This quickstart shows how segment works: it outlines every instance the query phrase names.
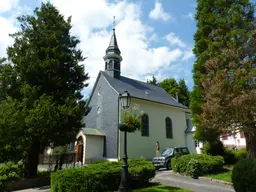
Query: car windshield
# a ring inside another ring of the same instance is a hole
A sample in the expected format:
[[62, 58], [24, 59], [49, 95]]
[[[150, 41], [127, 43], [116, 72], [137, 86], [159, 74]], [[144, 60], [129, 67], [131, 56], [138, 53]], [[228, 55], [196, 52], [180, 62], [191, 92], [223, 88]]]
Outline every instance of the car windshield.
[[166, 148], [168, 149], [164, 149], [161, 155], [162, 156], [166, 157], [167, 156], [172, 155], [173, 151], [173, 148]]

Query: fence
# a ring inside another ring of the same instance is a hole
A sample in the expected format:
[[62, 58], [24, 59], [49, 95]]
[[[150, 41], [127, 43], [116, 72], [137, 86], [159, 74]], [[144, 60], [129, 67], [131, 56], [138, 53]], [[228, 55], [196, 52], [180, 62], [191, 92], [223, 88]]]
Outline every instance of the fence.
[[41, 170], [56, 170], [66, 168], [72, 168], [79, 167], [83, 166], [83, 162], [76, 160], [83, 154], [79, 154], [74, 152], [65, 152], [67, 153], [62, 153], [51, 155], [41, 154], [39, 157], [39, 164], [38, 169]]

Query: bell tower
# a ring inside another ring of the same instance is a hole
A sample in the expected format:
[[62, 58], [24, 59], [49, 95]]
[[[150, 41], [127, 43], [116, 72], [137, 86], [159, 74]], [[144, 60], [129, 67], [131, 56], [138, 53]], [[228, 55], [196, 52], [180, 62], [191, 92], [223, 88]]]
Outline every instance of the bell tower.
[[[121, 73], [120, 69], [120, 64], [122, 60], [121, 53], [118, 46], [116, 37], [115, 33], [115, 29], [113, 26], [113, 33], [108, 47], [106, 51], [106, 55], [103, 58], [105, 62], [105, 70], [108, 74], [114, 78], [120, 79], [119, 78]], [[115, 22], [114, 20], [113, 25]]]

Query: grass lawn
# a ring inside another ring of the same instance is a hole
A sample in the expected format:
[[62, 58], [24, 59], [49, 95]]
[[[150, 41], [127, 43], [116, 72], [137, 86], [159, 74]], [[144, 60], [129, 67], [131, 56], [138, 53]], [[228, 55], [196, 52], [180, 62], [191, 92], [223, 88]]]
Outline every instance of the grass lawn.
[[134, 190], [132, 191], [136, 192], [190, 192], [189, 190], [181, 189], [176, 187], [172, 187], [163, 185], [155, 185], [157, 186], [148, 187], [150, 188], [146, 188]]
[[206, 175], [203, 176], [208, 177], [214, 179], [220, 180], [228, 182], [232, 182], [231, 175], [232, 177], [232, 173], [233, 165], [226, 165], [228, 166], [224, 166], [224, 169], [218, 173], [214, 174]]

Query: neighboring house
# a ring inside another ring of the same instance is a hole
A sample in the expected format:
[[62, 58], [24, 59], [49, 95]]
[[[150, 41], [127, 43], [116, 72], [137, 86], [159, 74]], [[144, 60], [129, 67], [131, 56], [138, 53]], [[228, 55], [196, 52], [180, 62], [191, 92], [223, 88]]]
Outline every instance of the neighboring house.
[[203, 151], [201, 150], [203, 147], [203, 143], [197, 140], [194, 140], [193, 137], [195, 133], [196, 129], [195, 126], [192, 125], [192, 120], [190, 118], [190, 111], [188, 110], [187, 109], [186, 113], [187, 129], [185, 130], [186, 136], [186, 141], [188, 148], [189, 149], [191, 153], [195, 153], [199, 154]]
[[142, 117], [142, 130], [134, 133], [128, 133], [128, 137], [127, 150], [129, 158], [137, 158], [143, 156], [149, 159], [153, 158], [156, 153], [156, 142], [159, 141], [161, 150], [166, 147], [183, 146], [187, 146], [191, 153], [196, 153], [197, 149], [193, 140], [193, 128], [192, 123], [188, 124], [190, 116], [187, 107], [181, 104], [175, 99], [168, 94], [165, 90], [157, 86], [122, 76], [121, 75], [121, 63], [122, 59], [115, 33], [113, 29], [113, 34], [111, 38], [109, 46], [104, 57], [105, 65], [105, 71], [100, 71], [97, 78], [86, 106], [91, 108], [90, 112], [83, 118], [86, 125], [78, 134], [75, 144], [75, 151], [77, 154], [77, 161], [81, 161], [87, 163], [94, 159], [106, 158], [111, 159], [121, 159], [123, 155], [124, 141], [123, 132], [119, 131], [118, 126], [123, 113], [121, 106], [119, 97], [124, 91], [128, 91], [131, 96], [131, 104], [130, 109], [139, 105], [139, 110], [145, 113]]
[[231, 149], [235, 146], [238, 148], [236, 149], [246, 148], [246, 142], [245, 137], [243, 132], [238, 132], [238, 133], [231, 135], [228, 136], [226, 135], [221, 136], [220, 140], [221, 140], [224, 146], [225, 147]]

